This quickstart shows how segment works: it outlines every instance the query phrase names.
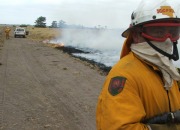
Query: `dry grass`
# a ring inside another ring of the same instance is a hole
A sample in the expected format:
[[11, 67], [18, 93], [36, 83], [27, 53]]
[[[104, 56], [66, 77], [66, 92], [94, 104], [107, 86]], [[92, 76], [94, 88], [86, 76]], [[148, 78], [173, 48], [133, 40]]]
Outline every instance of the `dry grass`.
[[35, 41], [41, 42], [45, 40], [50, 40], [58, 38], [60, 35], [60, 29], [56, 28], [37, 28], [29, 26], [29, 27], [26, 28], [27, 31], [29, 31], [29, 35], [27, 35], [27, 39], [28, 38]]
[[[29, 35], [25, 36], [28, 38], [34, 41], [41, 42], [45, 40], [50, 40], [58, 38], [60, 35], [60, 29], [56, 28], [36, 28], [32, 26], [29, 26], [25, 28], [27, 29], [25, 30], [29, 31]], [[0, 26], [0, 46], [2, 46], [4, 42], [5, 38], [4, 27], [6, 26]], [[14, 31], [16, 27], [14, 26], [15, 27], [10, 26], [11, 28], [11, 35], [14, 36]]]
[[0, 47], [2, 47], [4, 43], [5, 34], [4, 33], [4, 26], [0, 26]]
[[[26, 26], [26, 31], [29, 31], [29, 35], [26, 35], [27, 38], [33, 40], [31, 41], [39, 42], [48, 41], [56, 39], [60, 36], [61, 33], [59, 32], [61, 32], [59, 28], [37, 28], [32, 26], [28, 26], [27, 28]], [[0, 47], [2, 47], [5, 39], [5, 35], [4, 31], [5, 25], [1, 25], [3, 26], [0, 26]], [[14, 26], [9, 26], [11, 29], [10, 36], [13, 37], [14, 37], [14, 31], [16, 27]], [[51, 46], [55, 47], [58, 45], [54, 45], [54, 44]]]

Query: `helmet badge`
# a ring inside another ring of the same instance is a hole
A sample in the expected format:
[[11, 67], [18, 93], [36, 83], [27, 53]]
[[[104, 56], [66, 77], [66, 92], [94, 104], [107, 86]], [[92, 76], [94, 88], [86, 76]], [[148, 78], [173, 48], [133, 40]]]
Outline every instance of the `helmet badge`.
[[166, 15], [172, 18], [173, 17], [173, 13], [175, 13], [173, 9], [172, 10], [171, 6], [162, 6], [160, 7], [162, 8], [158, 9], [157, 10], [158, 15], [160, 12], [162, 15]]

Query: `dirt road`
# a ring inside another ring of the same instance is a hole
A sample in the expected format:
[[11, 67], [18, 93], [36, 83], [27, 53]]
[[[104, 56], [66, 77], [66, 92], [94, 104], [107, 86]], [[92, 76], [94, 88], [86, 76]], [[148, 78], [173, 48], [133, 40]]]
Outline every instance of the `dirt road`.
[[34, 43], [26, 38], [12, 38], [5, 41], [4, 46], [0, 48], [0, 61], [3, 65], [0, 65], [0, 130], [71, 130], [95, 130], [95, 115], [97, 99], [101, 89], [101, 87], [105, 79], [105, 76], [100, 75], [97, 71], [92, 69], [81, 62], [58, 50], [48, 47], [41, 43]]

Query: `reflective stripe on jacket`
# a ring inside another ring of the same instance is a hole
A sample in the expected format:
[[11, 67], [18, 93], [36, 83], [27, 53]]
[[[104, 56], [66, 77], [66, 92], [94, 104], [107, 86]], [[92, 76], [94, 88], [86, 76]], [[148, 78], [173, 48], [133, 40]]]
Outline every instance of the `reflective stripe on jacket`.
[[[177, 83], [175, 80], [171, 89], [167, 92], [164, 88], [163, 80], [157, 70], [155, 70], [153, 66], [148, 65], [140, 60], [131, 52], [127, 56], [123, 57], [111, 70], [107, 77], [98, 100], [96, 116], [97, 129], [100, 130], [149, 130], [145, 124], [140, 123], [143, 119], [147, 119], [154, 116], [165, 113], [165, 112], [174, 111], [180, 109], [180, 94]], [[118, 94], [114, 96], [109, 93], [108, 89], [109, 85], [112, 78], [118, 76], [127, 78], [123, 90]]]

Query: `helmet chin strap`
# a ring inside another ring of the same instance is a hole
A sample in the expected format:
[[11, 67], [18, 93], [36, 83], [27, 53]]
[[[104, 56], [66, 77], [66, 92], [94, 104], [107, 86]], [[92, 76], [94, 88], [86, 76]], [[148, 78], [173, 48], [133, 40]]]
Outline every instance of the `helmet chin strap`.
[[153, 44], [146, 38], [144, 36], [145, 41], [154, 49], [163, 55], [169, 58], [170, 59], [174, 59], [172, 60], [177, 61], [179, 58], [178, 50], [177, 45], [178, 42], [177, 41], [173, 42], [173, 54], [169, 54], [166, 52], [157, 47]]

